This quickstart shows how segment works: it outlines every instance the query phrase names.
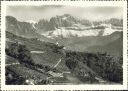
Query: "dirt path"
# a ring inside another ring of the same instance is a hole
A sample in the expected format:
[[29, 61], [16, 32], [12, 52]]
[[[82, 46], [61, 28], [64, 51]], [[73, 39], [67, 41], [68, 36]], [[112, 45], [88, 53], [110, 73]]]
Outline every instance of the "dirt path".
[[46, 53], [43, 51], [31, 51], [31, 53], [36, 53], [40, 54], [41, 53]]
[[7, 64], [4, 66], [8, 66], [17, 65], [21, 63], [10, 63], [12, 64]]

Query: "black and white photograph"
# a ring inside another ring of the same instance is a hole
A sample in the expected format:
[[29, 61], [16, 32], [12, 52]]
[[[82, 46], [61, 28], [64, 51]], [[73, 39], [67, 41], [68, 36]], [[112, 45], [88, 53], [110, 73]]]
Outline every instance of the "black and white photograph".
[[64, 5], [16, 5], [10, 6], [12, 5], [6, 5], [5, 26], [5, 85], [60, 85], [106, 85], [123, 85], [124, 80], [123, 76], [124, 72], [123, 70], [124, 60], [123, 52], [124, 52], [123, 48], [124, 28], [123, 7], [115, 6], [93, 6], [87, 7]]

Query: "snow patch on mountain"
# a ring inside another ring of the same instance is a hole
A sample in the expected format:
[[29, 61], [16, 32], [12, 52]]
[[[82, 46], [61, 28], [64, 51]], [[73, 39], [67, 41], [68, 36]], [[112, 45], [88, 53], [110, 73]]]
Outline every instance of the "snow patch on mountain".
[[36, 30], [35, 24], [38, 23], [36, 21], [32, 20], [27, 20], [26, 22], [30, 23], [35, 30]]
[[38, 23], [36, 21], [32, 20], [27, 20], [26, 22], [33, 24]]
[[60, 37], [58, 36], [66, 38], [73, 37], [77, 37], [92, 36], [105, 36], [110, 35], [115, 32], [118, 31], [123, 31], [120, 29], [113, 29], [110, 23], [109, 25], [107, 24], [103, 24], [99, 26], [103, 26], [105, 28], [98, 29], [94, 27], [89, 27], [91, 28], [82, 26], [80, 24], [79, 28], [78, 25], [77, 25], [73, 27], [68, 28], [62, 27], [54, 29], [56, 30], [46, 32], [41, 35], [43, 35], [49, 38]]
[[103, 35], [104, 36], [111, 35], [113, 33], [117, 31], [123, 31], [121, 30], [115, 29], [117, 30], [110, 28], [105, 28]]
[[119, 27], [115, 27], [115, 29], [112, 28], [113, 26], [110, 24], [102, 24], [100, 25], [105, 26], [105, 29], [103, 30], [104, 32], [102, 36], [105, 36], [110, 35], [115, 32], [118, 31], [124, 31], [122, 30], [121, 30], [121, 26], [120, 29], [116, 29], [116, 28], [120, 28]]
[[97, 36], [100, 30], [92, 31], [94, 30], [85, 30], [81, 31], [75, 30], [68, 30], [64, 28], [58, 28], [60, 29], [56, 29], [53, 33], [53, 36], [57, 37], [57, 36], [70, 37], [75, 36], [79, 37], [86, 36]]
[[43, 35], [50, 38], [55, 37], [59, 37], [60, 36], [66, 38], [73, 37], [77, 37], [90, 36], [97, 36], [101, 30], [94, 30], [96, 31], [92, 30], [86, 30], [82, 31], [76, 30], [70, 30], [63, 27], [62, 29], [62, 27], [57, 29], [56, 30], [47, 32], [42, 34]]

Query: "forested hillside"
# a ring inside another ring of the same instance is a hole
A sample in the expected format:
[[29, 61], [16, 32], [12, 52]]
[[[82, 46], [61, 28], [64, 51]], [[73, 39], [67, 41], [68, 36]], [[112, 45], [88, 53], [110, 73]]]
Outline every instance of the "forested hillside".
[[[85, 82], [94, 83], [99, 81], [95, 78], [98, 77], [101, 79], [105, 80], [109, 82], [122, 83], [123, 78], [122, 62], [122, 57], [114, 57], [105, 53], [94, 53], [80, 52], [63, 50], [63, 52], [58, 48], [60, 47], [54, 46], [52, 45], [51, 49], [47, 51], [49, 51], [49, 55], [50, 59], [47, 59], [47, 63], [48, 61], [52, 63], [50, 63], [46, 65], [41, 64], [46, 62], [45, 61], [47, 56], [43, 56], [39, 55], [37, 56], [42, 58], [40, 58], [40, 62], [35, 62], [39, 60], [37, 60], [33, 59], [31, 52], [27, 48], [25, 45], [23, 45], [16, 43], [12, 43], [6, 50], [6, 54], [11, 57], [17, 59], [18, 61], [22, 66], [22, 67], [26, 67], [32, 70], [34, 70], [38, 72], [46, 75], [46, 76], [50, 75], [46, 73], [49, 71], [62, 72], [63, 72], [66, 66], [71, 73], [72, 74], [76, 77], [81, 81], [87, 83]], [[62, 63], [60, 66], [54, 69], [52, 65], [53, 65], [58, 61], [52, 62], [52, 60], [50, 60], [54, 58], [50, 58], [52, 57], [56, 58], [54, 59], [56, 60], [60, 58], [61, 58], [63, 62]], [[11, 70], [13, 68], [8, 67], [6, 68]], [[50, 50], [51, 50], [53, 51], [50, 52]], [[63, 53], [64, 51], [65, 53], [65, 54]], [[53, 56], [57, 55], [56, 56], [56, 57]], [[41, 70], [41, 71], [39, 70], [40, 68]], [[64, 66], [61, 66], [62, 65]]]

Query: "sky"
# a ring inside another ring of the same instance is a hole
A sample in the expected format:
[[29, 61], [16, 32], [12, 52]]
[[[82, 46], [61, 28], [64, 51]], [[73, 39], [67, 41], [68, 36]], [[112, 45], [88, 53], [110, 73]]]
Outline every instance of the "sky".
[[51, 5], [52, 6], [46, 5], [44, 6], [8, 6], [6, 12], [6, 14], [12, 16], [16, 18], [20, 21], [25, 21], [32, 20], [37, 22], [38, 21], [41, 19], [48, 19], [48, 21], [51, 17], [55, 17], [56, 15], [71, 14], [73, 16], [83, 19], [87, 19], [92, 21], [96, 21], [101, 20], [112, 18], [122, 18], [123, 16], [123, 8], [121, 7], [112, 7], [108, 6], [110, 7], [105, 6], [99, 7], [81, 7], [67, 6]]

